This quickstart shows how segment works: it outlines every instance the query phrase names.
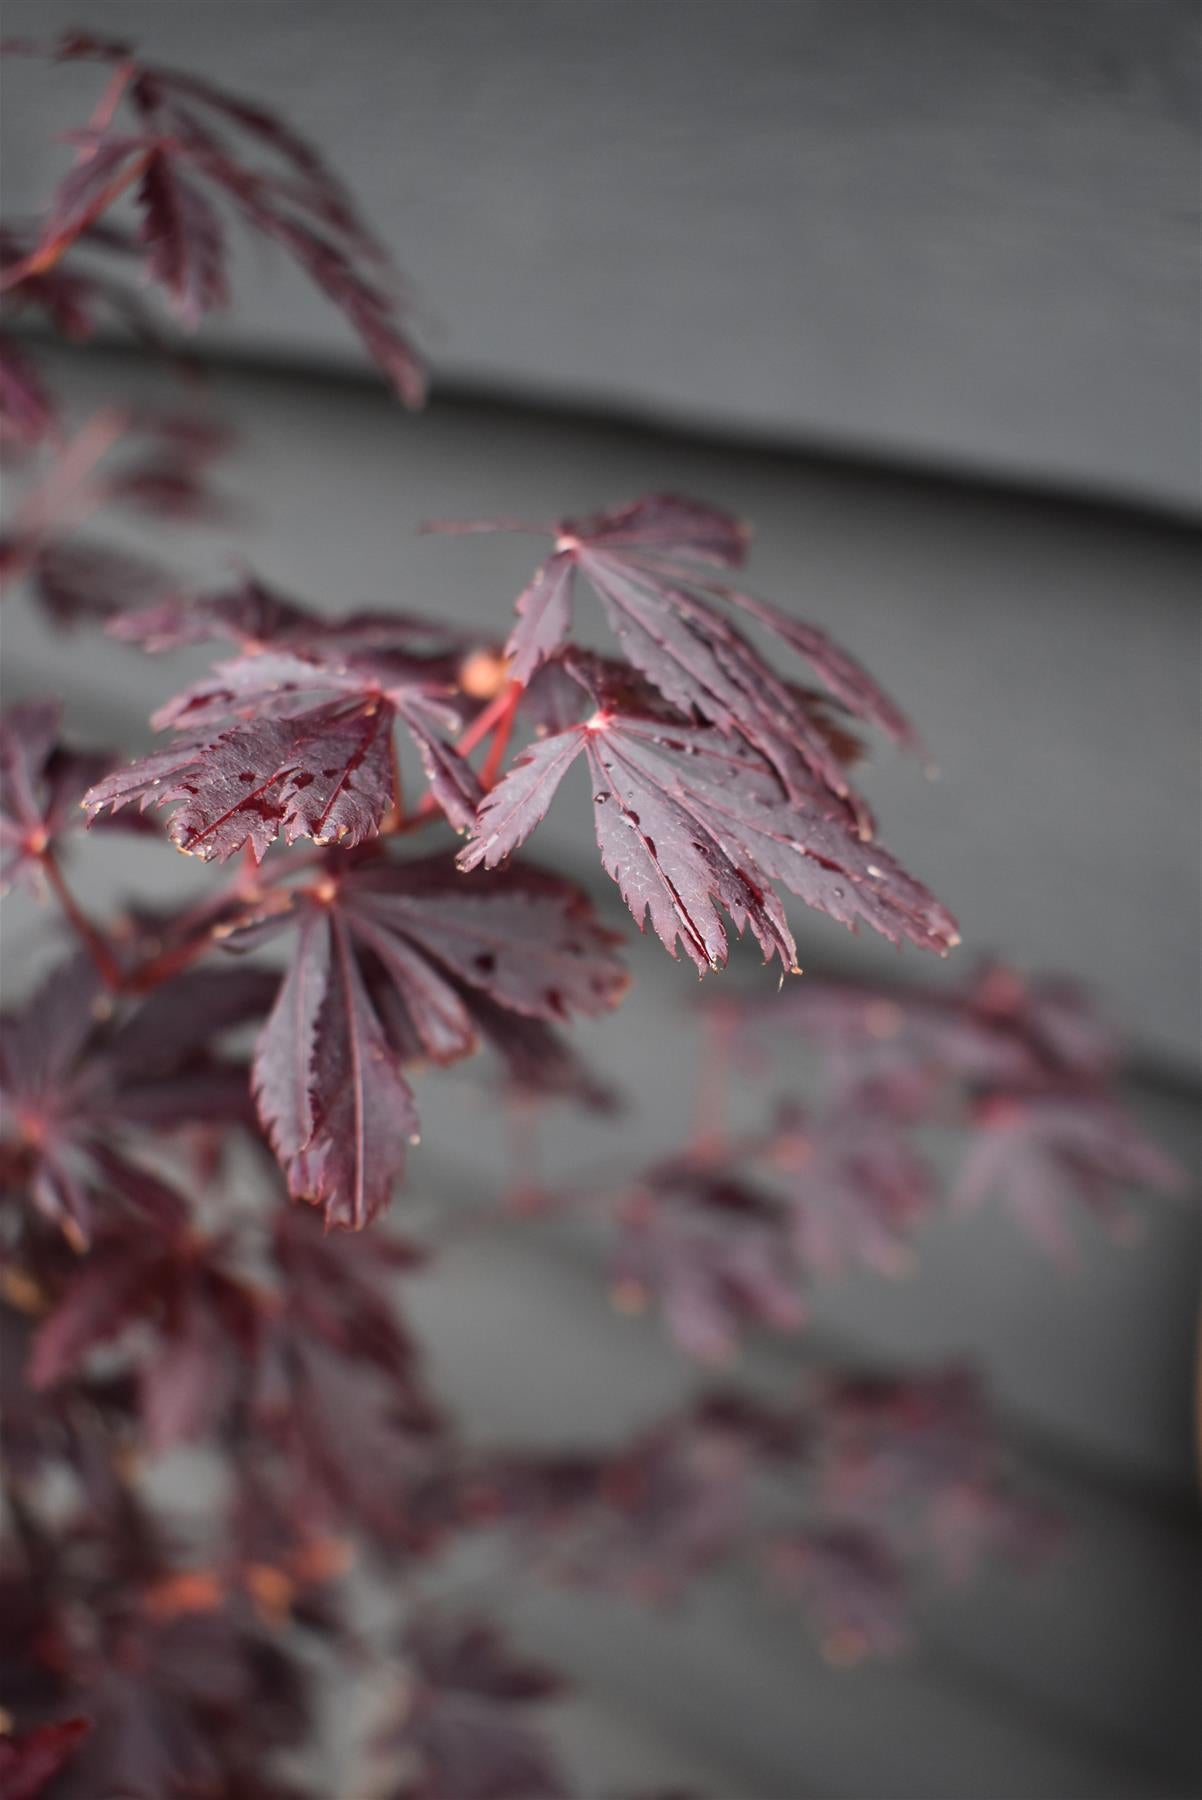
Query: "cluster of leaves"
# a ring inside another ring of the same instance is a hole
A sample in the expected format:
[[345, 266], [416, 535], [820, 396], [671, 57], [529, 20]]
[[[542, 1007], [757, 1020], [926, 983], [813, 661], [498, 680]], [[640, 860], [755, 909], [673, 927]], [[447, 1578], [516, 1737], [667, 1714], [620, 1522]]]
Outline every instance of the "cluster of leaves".
[[[70, 339], [89, 336], [104, 308], [138, 320], [142, 312], [120, 279], [73, 266], [88, 251], [113, 260], [113, 266], [161, 289], [178, 320], [189, 329], [229, 300], [228, 257], [222, 208], [229, 208], [254, 234], [280, 246], [342, 312], [406, 404], [419, 404], [425, 390], [421, 364], [407, 334], [405, 301], [388, 255], [314, 147], [274, 114], [195, 75], [143, 61], [128, 44], [72, 31], [47, 48], [10, 39], [4, 51], [108, 68], [111, 75], [91, 120], [70, 136], [76, 160], [53, 196], [47, 216], [34, 231], [9, 233], [0, 287], [14, 309], [35, 311]], [[24, 360], [5, 346], [2, 383], [10, 432], [24, 441], [43, 435], [53, 416], [40, 386], [29, 381]], [[127, 193], [137, 209], [132, 225], [109, 215]], [[73, 253], [69, 272], [61, 265]]]
[[[821, 1267], [854, 1255], [876, 1266], [887, 1265], [945, 1190], [952, 1211], [969, 1211], [996, 1197], [1037, 1245], [1063, 1263], [1074, 1259], [1074, 1216], [1090, 1216], [1121, 1237], [1135, 1226], [1127, 1201], [1132, 1189], [1169, 1194], [1183, 1190], [1185, 1172], [1148, 1137], [1121, 1098], [1119, 1042], [1078, 987], [1057, 979], [1032, 978], [991, 962], [948, 987], [876, 986], [816, 979], [788, 993], [772, 1013], [757, 1002], [724, 1008], [724, 1026], [748, 1069], [764, 1076], [763, 1050], [805, 1038], [821, 1052], [818, 1094], [810, 1117], [791, 1095], [779, 1102], [768, 1157], [795, 1182], [803, 1208], [832, 1192], [841, 1198], [840, 1215], [849, 1232], [842, 1249], [826, 1236], [836, 1222], [810, 1222], [823, 1241]], [[837, 1160], [849, 1173], [831, 1178]]]
[[[0, 720], [0, 879], [53, 902], [78, 947], [0, 1028], [0, 1331], [5, 1520], [0, 1775], [6, 1793], [299, 1796], [346, 1783], [321, 1777], [320, 1671], [384, 1655], [396, 1669], [393, 1715], [373, 1747], [395, 1800], [555, 1800], [574, 1791], [533, 1714], [560, 1686], [485, 1621], [429, 1602], [420, 1580], [468, 1537], [518, 1552], [550, 1577], [663, 1603], [714, 1567], [742, 1557], [804, 1603], [833, 1662], [901, 1647], [908, 1565], [935, 1554], [960, 1574], [984, 1553], [1027, 1557], [1048, 1540], [1048, 1519], [1015, 1495], [968, 1377], [826, 1380], [775, 1410], [720, 1391], [614, 1448], [536, 1454], [466, 1445], [432, 1392], [396, 1290], [431, 1254], [380, 1224], [419, 1126], [411, 1072], [489, 1048], [505, 1070], [504, 1095], [612, 1104], [562, 1032], [617, 1005], [626, 981], [617, 939], [572, 881], [515, 861], [573, 762], [587, 769], [600, 860], [638, 923], [705, 973], [726, 963], [730, 926], [791, 972], [798, 956], [781, 889], [842, 924], [943, 954], [958, 941], [951, 916], [884, 850], [851, 775], [865, 727], [917, 749], [904, 715], [852, 657], [817, 629], [730, 583], [748, 547], [744, 525], [713, 507], [662, 492], [587, 519], [442, 528], [543, 530], [552, 540], [504, 645], [389, 609], [328, 618], [248, 572], [214, 590], [78, 532], [108, 504], [169, 521], [220, 517], [210, 473], [227, 440], [212, 421], [115, 405], [69, 436], [24, 349], [0, 339], [3, 443], [49, 458], [0, 550], [0, 574], [23, 579], [58, 625], [94, 624], [151, 654], [218, 640], [233, 651], [153, 715], [165, 745], [132, 765], [63, 742], [58, 706], [27, 701]], [[1117, 1179], [1159, 1183], [1167, 1169], [1115, 1109], [1110, 1051], [1077, 1005], [993, 972], [967, 992], [881, 996], [823, 985], [720, 1014], [723, 1039], [749, 1053], [765, 1028], [808, 1031], [829, 1051], [830, 1089], [814, 1116], [789, 1098], [756, 1138], [706, 1141], [651, 1171], [624, 1200], [618, 1297], [662, 1296], [671, 1334], [700, 1357], [728, 1352], [746, 1325], [798, 1326], [803, 1279], [853, 1257], [888, 1265], [930, 1206], [931, 1180], [913, 1134], [957, 1105], [973, 1127], [964, 1194], [998, 1184], [1043, 1221], [1054, 1183], [1101, 1209]], [[4, 308], [79, 338], [112, 316], [158, 339], [144, 302], [90, 256], [156, 284], [188, 327], [227, 297], [223, 204], [289, 253], [345, 313], [404, 400], [420, 399], [421, 377], [387, 258], [315, 151], [269, 113], [116, 45], [74, 33], [51, 53], [109, 73], [45, 223], [0, 242]], [[237, 859], [232, 879], [193, 904], [94, 920], [66, 878], [75, 835], [86, 824], [147, 833], [204, 862]], [[201, 1517], [165, 1507], [155, 1473], [164, 1456], [197, 1458]], [[406, 1590], [386, 1644], [362, 1638], [355, 1580], [392, 1592]], [[621, 654], [601, 657], [572, 641], [576, 587], [594, 594]]]

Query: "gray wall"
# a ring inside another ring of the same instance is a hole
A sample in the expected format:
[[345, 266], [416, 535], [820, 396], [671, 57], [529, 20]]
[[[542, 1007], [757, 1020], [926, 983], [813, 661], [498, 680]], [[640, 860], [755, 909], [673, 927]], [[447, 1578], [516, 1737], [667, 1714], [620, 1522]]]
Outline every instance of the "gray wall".
[[[1198, 10], [1186, 0], [593, 0], [564, 5], [551, 0], [339, 0], [251, 6], [236, 0], [108, 0], [89, 15], [94, 26], [283, 105], [334, 152], [419, 288], [438, 375], [455, 383], [577, 402], [794, 444], [811, 442], [1198, 509]], [[4, 74], [5, 188], [10, 212], [45, 197], [63, 161], [48, 132], [86, 117], [97, 74], [12, 65]], [[321, 302], [259, 255], [246, 257], [237, 317], [210, 329], [210, 340], [260, 353], [352, 360], [355, 348]], [[6, 0], [5, 31], [43, 33], [90, 18], [76, 0]]]

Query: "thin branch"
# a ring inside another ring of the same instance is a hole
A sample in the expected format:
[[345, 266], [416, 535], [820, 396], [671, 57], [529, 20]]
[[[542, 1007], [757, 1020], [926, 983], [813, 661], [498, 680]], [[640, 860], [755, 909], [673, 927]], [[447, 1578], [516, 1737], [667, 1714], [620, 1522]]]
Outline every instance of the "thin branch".
[[40, 858], [47, 882], [72, 928], [88, 953], [105, 986], [114, 992], [120, 990], [125, 983], [124, 974], [105, 936], [85, 914], [69, 888], [53, 849], [47, 846]]

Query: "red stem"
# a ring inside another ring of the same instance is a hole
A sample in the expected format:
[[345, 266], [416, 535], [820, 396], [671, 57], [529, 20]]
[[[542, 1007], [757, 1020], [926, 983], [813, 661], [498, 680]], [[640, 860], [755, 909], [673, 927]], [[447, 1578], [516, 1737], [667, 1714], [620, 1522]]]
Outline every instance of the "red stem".
[[493, 739], [488, 755], [481, 769], [481, 782], [486, 790], [494, 785], [512, 732], [520, 699], [524, 690], [521, 683], [510, 682], [506, 691], [505, 705], [496, 722]]
[[114, 992], [124, 985], [123, 973], [105, 937], [82, 910], [68, 886], [52, 849], [48, 848], [42, 853], [41, 862], [47, 880], [65, 916], [88, 953], [105, 986]]
[[31, 277], [45, 273], [55, 266], [89, 226], [95, 222], [143, 175], [155, 152], [148, 150], [140, 155], [101, 192], [70, 229], [58, 233], [8, 269], [0, 278], [0, 293], [5, 292]]
[[521, 683], [509, 682], [486, 706], [466, 730], [456, 746], [460, 754], [466, 756], [497, 726], [516, 705], [517, 698], [523, 690]]
[[726, 1111], [729, 1098], [732, 1024], [729, 1015], [720, 1007], [705, 1014], [701, 1045], [701, 1064], [697, 1080], [692, 1151], [703, 1159], [715, 1155], [722, 1146], [726, 1127]]
[[13, 537], [37, 544], [53, 524], [59, 531], [76, 526], [98, 506], [94, 491], [89, 503], [77, 508], [73, 518], [67, 513], [66, 504], [74, 495], [81, 499], [84, 479], [125, 431], [128, 424], [128, 413], [123, 408], [107, 407], [92, 415], [66, 443], [44, 478], [24, 499], [14, 522]]
[[[137, 64], [132, 60], [128, 60], [116, 68], [88, 122], [90, 130], [99, 134], [106, 130], [113, 118], [130, 83], [137, 71]], [[83, 163], [95, 154], [95, 148], [84, 147], [76, 160]]]

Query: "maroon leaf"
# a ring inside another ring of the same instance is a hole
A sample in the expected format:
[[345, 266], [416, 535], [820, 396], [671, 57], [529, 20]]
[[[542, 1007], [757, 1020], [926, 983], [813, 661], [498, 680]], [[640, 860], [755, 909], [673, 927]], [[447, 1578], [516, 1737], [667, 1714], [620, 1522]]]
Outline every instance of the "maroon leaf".
[[[139, 129], [127, 132], [116, 124], [72, 134], [80, 155], [56, 192], [50, 219], [39, 240], [5, 269], [4, 282], [22, 301], [84, 234], [93, 234], [114, 201], [138, 176], [146, 273], [163, 287], [187, 326], [226, 298], [221, 227], [210, 193], [232, 204], [252, 230], [280, 244], [344, 314], [405, 404], [420, 405], [424, 395], [424, 375], [404, 318], [406, 301], [379, 245], [324, 162], [304, 139], [262, 107], [231, 95], [205, 80], [137, 60], [128, 50], [78, 35], [60, 41], [52, 53], [74, 59], [121, 62], [127, 75], [119, 99], [131, 107]], [[266, 150], [270, 163], [262, 167], [248, 159]]]
[[34, 1389], [51, 1387], [76, 1370], [89, 1350], [117, 1335], [143, 1310], [148, 1283], [162, 1261], [162, 1248], [153, 1238], [133, 1245], [124, 1236], [93, 1244], [87, 1262], [68, 1286], [64, 1298], [36, 1332], [28, 1374]]
[[[110, 752], [73, 750], [59, 742], [61, 708], [56, 701], [25, 702], [0, 714], [0, 892], [17, 885], [39, 894], [45, 888], [47, 858], [61, 851], [64, 840], [79, 830], [83, 821], [80, 809], [83, 795], [114, 764]], [[106, 827], [154, 833], [154, 824], [131, 814], [123, 821], [107, 820]]]
[[911, 746], [916, 741], [906, 719], [856, 661], [817, 629], [715, 580], [708, 570], [742, 564], [747, 540], [746, 527], [718, 509], [671, 495], [653, 494], [613, 512], [539, 526], [504, 520], [476, 522], [463, 526], [441, 522], [430, 528], [455, 531], [543, 530], [555, 539], [555, 550], [517, 600], [518, 620], [507, 646], [514, 679], [527, 683], [543, 661], [563, 647], [570, 632], [574, 579], [578, 570], [599, 598], [626, 657], [681, 713], [698, 715], [728, 736], [738, 736], [763, 754], [791, 791], [807, 790], [814, 776], [850, 807], [865, 835], [870, 835], [867, 811], [851, 790], [808, 696], [782, 679], [714, 602], [728, 603], [765, 626], [807, 660], [832, 695], [852, 713]]
[[582, 754], [592, 779], [595, 827], [603, 863], [642, 929], [647, 915], [661, 940], [674, 956], [678, 940], [700, 971], [725, 965], [728, 950], [722, 911], [740, 932], [749, 927], [768, 959], [777, 956], [786, 970], [796, 969], [796, 946], [772, 882], [777, 880], [808, 903], [851, 927], [862, 918], [893, 943], [908, 942], [943, 953], [958, 940], [951, 917], [882, 850], [863, 844], [843, 812], [817, 789], [786, 799], [771, 768], [747, 744], [649, 711], [625, 711], [597, 686], [597, 710], [586, 722], [533, 745], [485, 798], [461, 867], [493, 866], [522, 844], [544, 815], [564, 772]]
[[970, 1145], [953, 1192], [953, 1204], [962, 1209], [975, 1208], [992, 1194], [1000, 1195], [1029, 1237], [1055, 1259], [1071, 1264], [1076, 1258], [1070, 1220], [1076, 1208], [1082, 1208], [1119, 1235], [1129, 1235], [1134, 1223], [1126, 1203], [1126, 1190], [1179, 1193], [1186, 1183], [1181, 1167], [1150, 1141], [1110, 1094], [1102, 1092], [1070, 1092], [995, 1094], [974, 1107], [975, 1141]]
[[213, 594], [165, 593], [145, 603], [139, 599], [109, 621], [109, 633], [154, 653], [221, 638], [233, 640], [245, 655], [254, 655], [268, 647], [311, 657], [404, 658], [418, 651], [443, 657], [449, 681], [466, 642], [443, 622], [408, 613], [362, 611], [336, 618], [324, 618], [248, 571], [230, 587]]
[[965, 1577], [987, 1551], [1024, 1564], [1036, 1561], [1062, 1536], [1061, 1521], [1051, 1510], [1014, 1493], [981, 1384], [967, 1372], [955, 1368], [924, 1376], [896, 1378], [845, 1378], [832, 1382], [823, 1408], [822, 1481], [829, 1506], [869, 1526], [887, 1525], [931, 1550], [953, 1576]]
[[273, 1088], [264, 1086], [261, 1070], [273, 1068], [282, 1050], [277, 1015], [270, 1019], [256, 1055], [256, 1092], [261, 1114], [294, 1194], [322, 1204], [328, 1223], [360, 1230], [387, 1204], [394, 1180], [403, 1168], [407, 1146], [416, 1140], [418, 1120], [414, 1101], [397, 1058], [370, 1003], [344, 922], [333, 916], [309, 924], [293, 976], [309, 985], [322, 984], [322, 1004], [305, 1079], [311, 1097], [311, 1127], [300, 1141], [289, 1136], [291, 1116], [281, 1122], [268, 1110]]
[[559, 1693], [562, 1684], [550, 1672], [514, 1656], [491, 1625], [477, 1621], [445, 1619], [426, 1613], [409, 1628], [402, 1643], [414, 1684], [401, 1722], [384, 1741], [405, 1760], [408, 1779], [401, 1791], [415, 1800], [566, 1800], [568, 1790], [548, 1747], [524, 1713], [530, 1705]]
[[[66, 962], [34, 995], [25, 1008], [0, 1018], [0, 1136], [13, 1185], [82, 1247], [91, 1233], [96, 1212], [128, 1214], [157, 1229], [178, 1227], [187, 1211], [175, 1190], [142, 1165], [137, 1153], [147, 1124], [160, 1132], [201, 1120], [229, 1127], [245, 1122], [248, 1071], [215, 1055], [215, 1041], [228, 1029], [265, 1010], [264, 977], [256, 970], [163, 983], [147, 1005], [147, 1024], [124, 1010], [116, 1017], [89, 961]], [[194, 979], [217, 985], [198, 1005]], [[173, 992], [190, 1011], [175, 1011]]]
[[80, 799], [88, 787], [110, 766], [113, 758], [103, 753], [83, 753], [66, 749], [59, 741], [61, 707], [55, 702], [25, 702], [0, 714], [0, 889], [19, 884], [38, 892], [43, 885], [45, 856], [64, 834], [78, 827]]
[[401, 1063], [418, 1054], [443, 1063], [471, 1052], [477, 1041], [475, 994], [481, 994], [491, 1009], [481, 1030], [494, 1035], [496, 1009], [538, 1021], [601, 1012], [616, 1004], [625, 982], [607, 934], [596, 925], [581, 895], [567, 884], [529, 870], [467, 881], [440, 860], [415, 864], [367, 863], [294, 896], [288, 911], [271, 910], [228, 939], [233, 946], [294, 924], [299, 930], [296, 951], [256, 1050], [255, 1085], [260, 1115], [295, 1196], [321, 1203], [330, 1222], [359, 1228], [385, 1204], [418, 1124]]
[[754, 1528], [755, 1477], [797, 1453], [797, 1435], [792, 1419], [739, 1396], [722, 1394], [701, 1399], [689, 1412], [642, 1431], [633, 1442], [615, 1451], [500, 1458], [483, 1474], [484, 1512], [518, 1530], [527, 1553], [541, 1558], [553, 1576], [571, 1583], [626, 1593], [651, 1604], [674, 1600], [693, 1578], [746, 1548]]
[[405, 724], [421, 750], [433, 793], [453, 823], [465, 827], [473, 818], [479, 783], [468, 765], [438, 735], [434, 724], [454, 721], [443, 701], [442, 665], [378, 654], [347, 661], [336, 648], [309, 656], [264, 650], [218, 666], [217, 674], [161, 709], [154, 723], [185, 732], [172, 746], [155, 752], [93, 787], [83, 800], [90, 815], [131, 804], [174, 807], [169, 836], [183, 853], [224, 860], [248, 844], [258, 860], [279, 834], [290, 844], [302, 837], [350, 847], [374, 837], [385, 813], [396, 803], [392, 758], [392, 729], [397, 718]]
[[803, 1321], [802, 1270], [787, 1208], [773, 1197], [723, 1173], [681, 1160], [652, 1170], [620, 1207], [621, 1238], [615, 1265], [615, 1295], [622, 1305], [642, 1304], [652, 1294], [661, 1301], [669, 1333], [683, 1350], [706, 1361], [724, 1361], [734, 1352], [745, 1327], [760, 1324], [778, 1331], [795, 1331]]
[[144, 600], [136, 596], [110, 619], [109, 630], [114, 637], [139, 644], [144, 650], [156, 653], [228, 636], [245, 651], [254, 653], [269, 643], [289, 642], [297, 629], [313, 630], [319, 623], [298, 606], [250, 575], [232, 589], [213, 595], [169, 594], [166, 598], [150, 595]]
[[33, 366], [6, 338], [0, 338], [0, 444], [14, 443], [28, 447], [41, 443], [55, 427], [55, 408]]
[[142, 240], [148, 247], [148, 273], [166, 288], [184, 325], [195, 327], [205, 313], [228, 303], [223, 238], [219, 219], [206, 198], [161, 149], [152, 155], [142, 178], [139, 197], [143, 209]]
[[824, 1047], [830, 1103], [800, 1134], [785, 1119], [778, 1149], [781, 1166], [794, 1165], [812, 1253], [820, 1255], [828, 1228], [820, 1214], [838, 1202], [840, 1220], [871, 1232], [884, 1256], [925, 1212], [929, 1196], [921, 1166], [900, 1133], [928, 1121], [959, 1124], [967, 1140], [951, 1203], [965, 1210], [999, 1194], [1034, 1240], [1059, 1260], [1072, 1260], [1071, 1214], [1080, 1207], [1121, 1232], [1129, 1226], [1125, 1189], [1177, 1192], [1185, 1185], [1182, 1170], [1146, 1137], [1121, 1103], [1115, 1041], [1074, 987], [1056, 980], [1027, 980], [1000, 965], [986, 965], [961, 986], [937, 990], [808, 981], [771, 1016], [764, 1008], [745, 1008], [742, 1029], [749, 1038], [760, 1028], [797, 1027]]
[[36, 1800], [45, 1793], [50, 1784], [70, 1763], [91, 1728], [91, 1722], [81, 1717], [40, 1726], [14, 1736], [0, 1735], [0, 1787], [7, 1800]]
[[881, 1540], [861, 1527], [837, 1525], [805, 1528], [773, 1538], [764, 1557], [774, 1590], [794, 1593], [814, 1617], [825, 1658], [839, 1665], [857, 1662], [866, 1657], [896, 1654], [910, 1642], [905, 1613], [906, 1584], [901, 1564]]
[[65, 245], [78, 236], [97, 215], [97, 208], [107, 205], [109, 194], [120, 191], [121, 178], [145, 165], [153, 144], [144, 134], [114, 131], [101, 135], [85, 132], [77, 135], [74, 141], [82, 153], [57, 187], [42, 234], [42, 249]]
[[834, 1275], [859, 1262], [883, 1274], [900, 1275], [911, 1266], [910, 1240], [935, 1209], [936, 1195], [929, 1170], [894, 1121], [885, 1113], [864, 1108], [833, 1107], [807, 1121], [791, 1110], [784, 1113], [765, 1150], [767, 1160], [788, 1182], [795, 1211], [794, 1236], [801, 1255], [817, 1275]]
[[160, 566], [91, 540], [76, 539], [67, 543], [52, 541], [39, 549], [29, 571], [39, 600], [55, 623], [68, 628], [82, 621], [109, 621], [128, 608], [187, 604], [176, 579]]

